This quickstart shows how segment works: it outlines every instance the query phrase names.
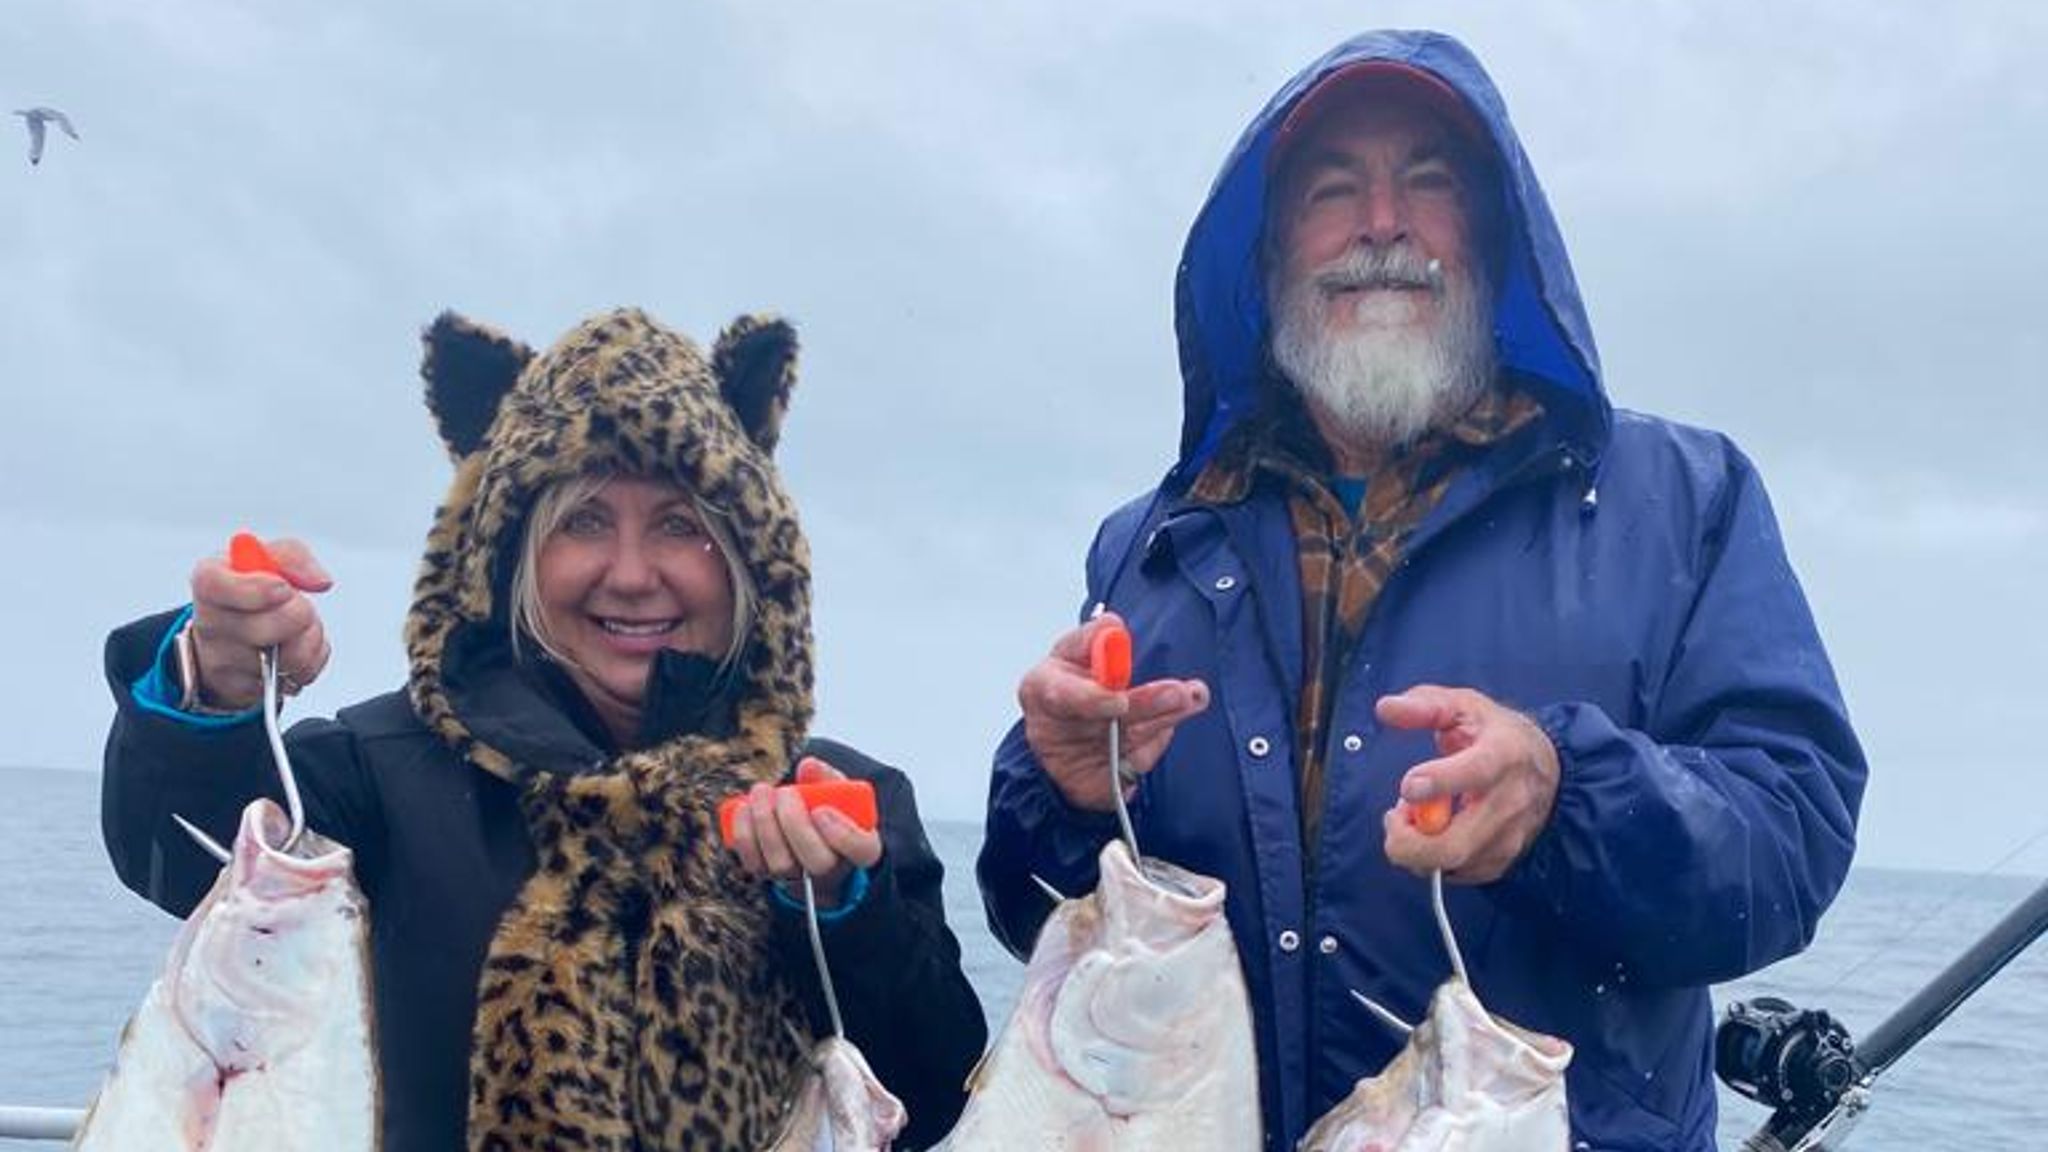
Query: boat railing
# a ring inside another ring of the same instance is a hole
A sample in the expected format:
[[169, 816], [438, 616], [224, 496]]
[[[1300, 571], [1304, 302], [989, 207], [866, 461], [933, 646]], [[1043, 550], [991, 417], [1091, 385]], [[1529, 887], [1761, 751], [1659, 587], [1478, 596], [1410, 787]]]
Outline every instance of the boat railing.
[[0, 1105], [0, 1139], [67, 1141], [73, 1138], [85, 1112], [80, 1109]]

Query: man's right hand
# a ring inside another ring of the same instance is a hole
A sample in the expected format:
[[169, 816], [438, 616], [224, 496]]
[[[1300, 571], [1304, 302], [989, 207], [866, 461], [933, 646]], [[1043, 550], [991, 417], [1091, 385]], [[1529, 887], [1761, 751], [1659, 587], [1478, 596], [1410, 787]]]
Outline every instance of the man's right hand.
[[283, 574], [236, 572], [223, 555], [201, 559], [191, 573], [192, 631], [198, 670], [198, 699], [209, 707], [239, 711], [256, 706], [262, 700], [261, 651], [276, 646], [281, 690], [291, 695], [311, 684], [325, 667], [331, 653], [321, 620], [306, 592], [328, 591], [333, 581], [304, 544], [294, 540], [265, 541]]
[[1106, 612], [1058, 638], [1049, 656], [1028, 671], [1017, 689], [1027, 742], [1050, 779], [1072, 807], [1094, 811], [1114, 811], [1108, 760], [1108, 723], [1112, 718], [1122, 720], [1121, 754], [1130, 772], [1141, 775], [1156, 766], [1179, 723], [1207, 708], [1210, 691], [1201, 680], [1161, 679], [1134, 685], [1123, 693], [1104, 689], [1094, 681], [1089, 665], [1090, 643], [1096, 631], [1120, 620]]

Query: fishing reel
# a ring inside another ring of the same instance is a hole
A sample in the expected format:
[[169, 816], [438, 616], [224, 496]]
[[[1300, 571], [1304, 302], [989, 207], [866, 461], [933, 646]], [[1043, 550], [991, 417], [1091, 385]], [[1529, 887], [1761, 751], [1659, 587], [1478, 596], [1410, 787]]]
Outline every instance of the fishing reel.
[[1860, 1076], [1849, 1031], [1824, 1011], [1802, 1010], [1781, 998], [1761, 997], [1730, 1004], [1715, 1033], [1715, 1071], [1720, 1080], [1736, 1091], [1773, 1109], [1777, 1116], [1809, 1124], [1831, 1111]]

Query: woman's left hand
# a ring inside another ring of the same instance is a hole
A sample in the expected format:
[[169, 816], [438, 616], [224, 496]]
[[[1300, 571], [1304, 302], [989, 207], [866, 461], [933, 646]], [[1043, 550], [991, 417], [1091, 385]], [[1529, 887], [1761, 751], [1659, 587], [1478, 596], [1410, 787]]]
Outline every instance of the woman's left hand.
[[[820, 908], [837, 907], [846, 880], [856, 868], [872, 868], [883, 856], [879, 832], [863, 830], [834, 808], [807, 809], [794, 790], [759, 783], [752, 788], [734, 821], [734, 849], [748, 873], [778, 882], [795, 900], [802, 901], [801, 875], [810, 874]], [[798, 764], [796, 783], [843, 779], [845, 775], [816, 757], [806, 757]]]

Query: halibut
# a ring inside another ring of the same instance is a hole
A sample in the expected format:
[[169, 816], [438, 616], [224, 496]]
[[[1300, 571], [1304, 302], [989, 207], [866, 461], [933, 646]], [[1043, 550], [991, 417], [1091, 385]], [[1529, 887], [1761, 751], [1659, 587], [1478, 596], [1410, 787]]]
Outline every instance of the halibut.
[[1402, 1051], [1377, 1075], [1359, 1081], [1350, 1095], [1316, 1123], [1301, 1143], [1301, 1152], [1565, 1152], [1570, 1143], [1564, 1071], [1573, 1055], [1569, 1043], [1515, 1026], [1488, 1013], [1464, 979], [1452, 977], [1435, 992], [1427, 1018], [1414, 1029]]
[[281, 850], [291, 823], [279, 805], [262, 798], [246, 807], [228, 862], [211, 892], [188, 918], [159, 977], [124, 1031], [112, 1071], [86, 1116], [72, 1147], [88, 1152], [174, 1149], [191, 1152], [368, 1152], [379, 1146], [379, 1102], [369, 989], [366, 904], [353, 879], [351, 851], [308, 831], [288, 853]]
[[1062, 902], [1044, 926], [1028, 964], [1017, 1008], [970, 1080], [966, 1111], [943, 1147], [953, 1152], [1086, 1151], [1255, 1152], [1262, 1142], [1252, 1017], [1246, 988], [1224, 910], [1225, 884], [1159, 861], [1134, 862], [1122, 841], [1111, 841], [1100, 853], [1100, 883], [1094, 894]]
[[857, 1048], [837, 1036], [825, 1038], [812, 1049], [792, 1114], [783, 1133], [767, 1152], [887, 1152], [908, 1119], [904, 1107], [876, 1078]]

